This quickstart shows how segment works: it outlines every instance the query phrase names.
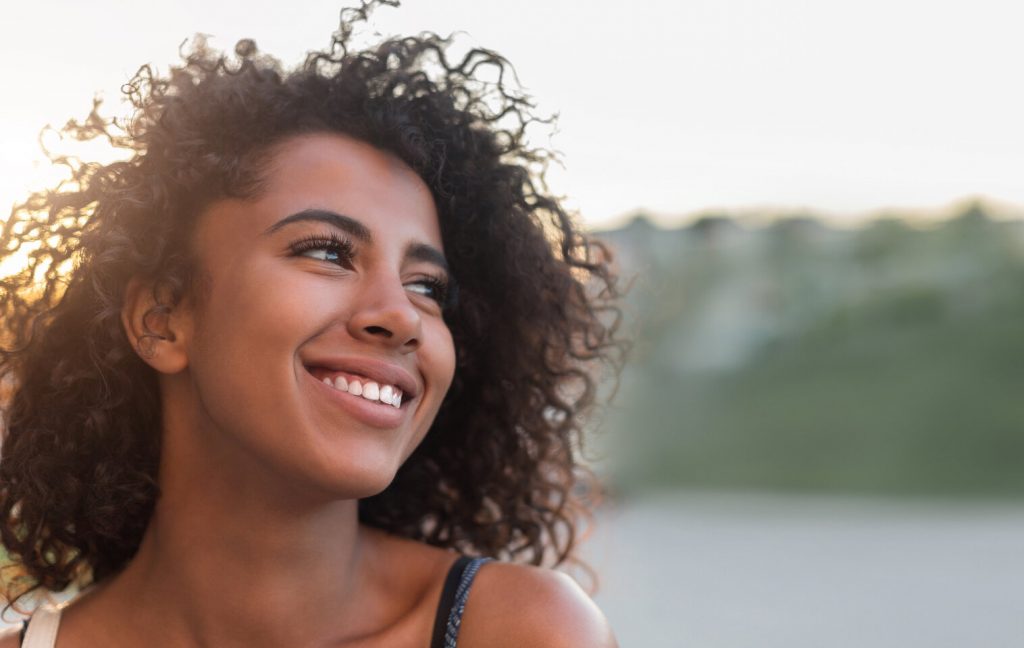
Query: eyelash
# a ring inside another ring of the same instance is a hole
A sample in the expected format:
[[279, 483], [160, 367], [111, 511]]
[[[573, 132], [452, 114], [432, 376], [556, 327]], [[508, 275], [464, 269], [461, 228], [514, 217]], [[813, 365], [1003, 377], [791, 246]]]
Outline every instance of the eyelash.
[[[337, 260], [318, 259], [328, 263], [332, 263], [342, 266], [349, 266], [354, 256], [354, 246], [351, 241], [342, 238], [333, 232], [323, 235], [310, 235], [291, 244], [290, 251], [295, 256], [301, 256], [310, 251], [321, 250], [332, 252], [338, 256]], [[433, 295], [424, 295], [439, 303], [444, 308], [451, 306], [454, 299], [454, 291], [450, 281], [446, 278], [431, 276], [426, 276], [416, 280], [411, 284], [421, 284], [427, 286], [433, 291]]]
[[291, 244], [290, 249], [293, 256], [301, 256], [306, 253], [315, 250], [324, 250], [335, 253], [338, 257], [338, 261], [323, 259], [324, 262], [341, 264], [349, 264], [354, 256], [354, 247], [351, 241], [342, 238], [332, 232], [326, 235], [310, 235]]

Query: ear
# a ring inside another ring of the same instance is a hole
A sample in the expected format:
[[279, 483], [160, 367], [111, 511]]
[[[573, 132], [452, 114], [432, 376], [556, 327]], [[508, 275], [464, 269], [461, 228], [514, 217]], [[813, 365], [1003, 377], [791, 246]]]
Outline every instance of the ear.
[[187, 343], [191, 325], [191, 314], [187, 298], [174, 301], [168, 290], [161, 290], [157, 284], [143, 281], [136, 277], [131, 279], [126, 287], [124, 304], [122, 310], [122, 323], [129, 341], [136, 352], [145, 362], [161, 373], [174, 374], [183, 371], [188, 365]]

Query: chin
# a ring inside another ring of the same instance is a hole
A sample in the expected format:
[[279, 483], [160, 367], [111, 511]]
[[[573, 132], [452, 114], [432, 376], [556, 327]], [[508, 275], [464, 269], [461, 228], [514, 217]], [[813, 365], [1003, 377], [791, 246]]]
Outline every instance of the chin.
[[392, 472], [389, 474], [373, 480], [366, 480], [349, 490], [349, 494], [346, 495], [345, 499], [365, 499], [379, 494], [385, 490], [394, 480], [396, 472]]
[[327, 493], [332, 500], [348, 499], [364, 499], [378, 494], [385, 490], [394, 480], [399, 466], [389, 462], [380, 466], [364, 462], [357, 465], [349, 464], [343, 467], [336, 466], [320, 479], [320, 489]]

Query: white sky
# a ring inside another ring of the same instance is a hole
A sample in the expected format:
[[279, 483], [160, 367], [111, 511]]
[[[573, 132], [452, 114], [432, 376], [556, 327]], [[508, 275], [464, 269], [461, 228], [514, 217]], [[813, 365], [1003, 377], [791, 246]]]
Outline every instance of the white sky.
[[[1024, 3], [1013, 0], [635, 0], [629, 4], [587, 0], [409, 0], [399, 9], [381, 8], [374, 19], [378, 30], [388, 33], [467, 31], [466, 42], [498, 50], [513, 62], [522, 81], [544, 109], [562, 115], [553, 146], [563, 152], [566, 170], [553, 176], [554, 187], [593, 225], [607, 224], [642, 207], [664, 220], [705, 209], [765, 206], [818, 208], [840, 222], [885, 207], [936, 208], [976, 194], [1024, 206]], [[197, 32], [212, 34], [215, 45], [230, 48], [239, 37], [254, 36], [262, 49], [290, 63], [328, 42], [340, 4], [319, 0], [265, 1], [179, 0], [171, 4], [121, 0], [5, 2], [0, 21], [0, 205], [4, 209], [44, 177], [35, 138], [42, 125], [85, 114], [96, 91], [111, 100], [140, 63], [153, 62], [164, 68], [176, 59], [178, 43]]]

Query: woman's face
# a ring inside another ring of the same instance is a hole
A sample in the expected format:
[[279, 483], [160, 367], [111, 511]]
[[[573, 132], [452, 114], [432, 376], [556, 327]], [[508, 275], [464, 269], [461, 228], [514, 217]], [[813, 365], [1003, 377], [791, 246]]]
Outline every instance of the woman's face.
[[427, 432], [453, 379], [455, 359], [452, 337], [441, 315], [447, 276], [437, 215], [430, 191], [419, 177], [398, 159], [367, 144], [336, 134], [299, 135], [277, 146], [265, 176], [265, 189], [253, 200], [224, 199], [213, 204], [199, 218], [193, 243], [202, 277], [190, 318], [187, 353], [195, 426], [225, 460], [239, 457], [291, 480], [305, 479], [338, 496], [363, 497], [382, 491]]

